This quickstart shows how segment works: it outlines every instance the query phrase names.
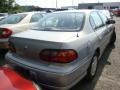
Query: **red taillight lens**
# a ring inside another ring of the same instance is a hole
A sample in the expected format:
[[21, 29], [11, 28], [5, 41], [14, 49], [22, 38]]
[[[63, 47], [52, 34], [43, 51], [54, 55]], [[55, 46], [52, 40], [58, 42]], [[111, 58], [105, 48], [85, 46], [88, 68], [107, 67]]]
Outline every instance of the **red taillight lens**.
[[74, 50], [69, 49], [61, 50], [57, 50], [47, 49], [40, 52], [40, 59], [51, 62], [63, 63], [67, 63], [72, 61], [76, 59], [77, 59], [78, 56], [76, 51]]
[[1, 82], [0, 83], [0, 90], [39, 90], [41, 89], [37, 89], [36, 86], [35, 87], [31, 81], [26, 79], [19, 74], [14, 71], [11, 69], [3, 67], [0, 67], [0, 81], [3, 81]]
[[0, 31], [0, 39], [3, 38], [8, 38], [12, 35], [12, 31], [9, 29], [5, 28], [1, 28]]

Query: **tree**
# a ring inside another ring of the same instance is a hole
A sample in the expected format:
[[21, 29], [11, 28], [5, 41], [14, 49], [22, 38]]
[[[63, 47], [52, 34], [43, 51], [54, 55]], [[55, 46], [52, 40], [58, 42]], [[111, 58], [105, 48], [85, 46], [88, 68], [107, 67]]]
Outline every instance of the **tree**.
[[4, 12], [13, 13], [17, 11], [20, 11], [21, 7], [17, 4], [16, 4], [15, 0], [0, 0], [0, 12]]
[[7, 4], [7, 1], [5, 0], [1, 0], [0, 3], [0, 12], [2, 12], [6, 11], [6, 8], [5, 8]]

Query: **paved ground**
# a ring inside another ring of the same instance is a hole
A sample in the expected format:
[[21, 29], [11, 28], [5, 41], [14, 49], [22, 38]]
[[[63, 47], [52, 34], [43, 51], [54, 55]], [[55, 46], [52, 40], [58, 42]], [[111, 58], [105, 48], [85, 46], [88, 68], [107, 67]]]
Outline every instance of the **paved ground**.
[[[108, 46], [105, 51], [99, 63], [99, 66], [97, 74], [95, 78], [92, 82], [88, 82], [85, 80], [84, 79], [81, 81], [75, 86], [70, 90], [120, 90], [120, 18], [117, 18], [116, 21], [116, 26], [117, 40], [115, 44], [115, 45]], [[1, 52], [0, 50], [0, 65], [2, 65], [5, 63], [4, 60], [5, 62], [4, 57], [4, 52]]]

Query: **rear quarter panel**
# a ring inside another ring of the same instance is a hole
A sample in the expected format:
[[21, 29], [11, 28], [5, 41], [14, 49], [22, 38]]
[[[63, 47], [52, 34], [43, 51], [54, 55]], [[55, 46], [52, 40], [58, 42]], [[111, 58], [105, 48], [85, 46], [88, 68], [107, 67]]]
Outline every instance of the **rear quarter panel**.
[[14, 34], [21, 32], [22, 32], [29, 29], [29, 24], [19, 24], [15, 25], [9, 28], [13, 31], [13, 35]]

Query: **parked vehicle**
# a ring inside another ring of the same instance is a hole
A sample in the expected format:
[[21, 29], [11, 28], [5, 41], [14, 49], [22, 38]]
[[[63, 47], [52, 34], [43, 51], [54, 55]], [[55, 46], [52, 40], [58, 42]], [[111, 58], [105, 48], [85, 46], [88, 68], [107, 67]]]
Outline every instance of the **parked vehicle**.
[[41, 85], [58, 90], [65, 90], [70, 88], [73, 86], [84, 77], [86, 76], [89, 80], [93, 79], [96, 73], [98, 65], [98, 61], [104, 50], [109, 43], [114, 43], [116, 38], [115, 30], [115, 26], [114, 25], [115, 21], [107, 19], [107, 17], [99, 11], [97, 10], [69, 10], [67, 11], [55, 12], [48, 15], [40, 20], [38, 24], [32, 29], [12, 36], [9, 41], [10, 41], [10, 45], [9, 46], [10, 50], [7, 54], [5, 59], [9, 62], [12, 67], [16, 68], [21, 68], [24, 70], [28, 71], [28, 77], [32, 76], [33, 81], [34, 80]]
[[8, 16], [8, 13], [0, 13], [0, 21], [4, 19], [4, 18]]
[[0, 21], [4, 19], [6, 16], [2, 17], [0, 17]]
[[8, 40], [10, 36], [16, 33], [17, 33], [27, 30], [39, 20], [44, 16], [42, 15], [46, 13], [40, 12], [25, 12], [27, 13], [22, 13], [10, 15], [1, 21], [0, 22], [0, 49], [7, 49], [8, 44]]
[[0, 13], [0, 17], [7, 16], [9, 14], [7, 13]]
[[113, 12], [115, 16], [120, 16], [120, 9], [115, 9], [111, 11]]
[[1, 79], [0, 86], [0, 90], [40, 90], [37, 85], [30, 81], [25, 79], [21, 76], [16, 73], [16, 72], [9, 68], [1, 67], [0, 70], [0, 81]]

